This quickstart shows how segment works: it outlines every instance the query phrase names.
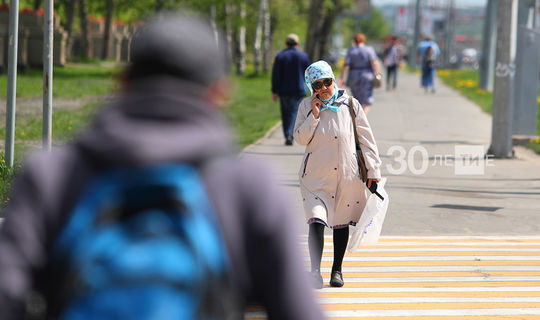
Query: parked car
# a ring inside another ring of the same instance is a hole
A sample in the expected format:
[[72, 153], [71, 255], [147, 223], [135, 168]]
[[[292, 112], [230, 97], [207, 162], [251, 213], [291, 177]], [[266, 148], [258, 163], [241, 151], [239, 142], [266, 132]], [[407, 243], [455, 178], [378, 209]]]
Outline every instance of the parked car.
[[472, 48], [466, 48], [462, 50], [461, 55], [460, 63], [462, 68], [469, 68], [478, 69], [479, 67], [478, 53], [476, 49]]

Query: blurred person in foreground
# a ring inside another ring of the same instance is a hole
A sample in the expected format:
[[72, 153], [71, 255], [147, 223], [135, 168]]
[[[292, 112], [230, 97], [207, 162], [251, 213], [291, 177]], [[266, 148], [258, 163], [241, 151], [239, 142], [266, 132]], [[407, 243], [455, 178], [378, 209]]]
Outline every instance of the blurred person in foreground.
[[[358, 100], [350, 97], [344, 90], [339, 90], [331, 66], [323, 60], [310, 64], [305, 73], [305, 82], [312, 95], [301, 102], [296, 121], [294, 136], [298, 144], [307, 146], [299, 173], [300, 186], [306, 219], [309, 226], [308, 243], [311, 262], [312, 281], [315, 288], [320, 289], [323, 285], [320, 267], [324, 244], [324, 230], [326, 226], [333, 230], [334, 257], [329, 284], [333, 287], [342, 287], [344, 283], [342, 272], [342, 264], [349, 237], [349, 226], [359, 221], [367, 200], [364, 184], [361, 178], [356, 157], [356, 150], [354, 130], [356, 130], [367, 168], [367, 182], [369, 187], [373, 181], [379, 182], [381, 177], [380, 167], [381, 163], [373, 133], [366, 116]], [[350, 103], [353, 110], [354, 118], [349, 109]]]
[[347, 52], [345, 59], [345, 63], [339, 79], [339, 85], [344, 86], [343, 78], [347, 75], [347, 81], [346, 85], [351, 89], [352, 96], [358, 100], [363, 108], [364, 113], [368, 115], [370, 108], [374, 103], [372, 81], [376, 78], [381, 79], [380, 67], [376, 53], [373, 47], [365, 45], [366, 38], [364, 34], [358, 33], [353, 40], [353, 46]]
[[[233, 141], [219, 110], [230, 94], [226, 84], [223, 51], [218, 49], [209, 24], [193, 17], [170, 13], [148, 23], [134, 40], [131, 61], [116, 99], [100, 113], [90, 127], [71, 143], [52, 152], [29, 156], [15, 184], [0, 232], [0, 320], [23, 319], [29, 308], [48, 319], [242, 319], [246, 303], [256, 302], [264, 307], [270, 319], [323, 319], [322, 314], [315, 301], [291, 219], [292, 214], [269, 171], [264, 165], [237, 158]], [[209, 252], [220, 258], [221, 265], [203, 265], [213, 270], [202, 270], [203, 264], [188, 265], [184, 260], [199, 262], [208, 258], [196, 250], [217, 243]], [[205, 210], [213, 206], [217, 231], [194, 214], [181, 220], [193, 207]], [[178, 249], [184, 238], [196, 238], [189, 253]], [[190, 199], [196, 193], [208, 201], [177, 203], [179, 199]], [[171, 177], [166, 174], [171, 167], [187, 174]], [[187, 182], [180, 195], [172, 186]], [[68, 257], [62, 249], [74, 246], [75, 250]], [[168, 181], [172, 185], [151, 184], [156, 181]], [[127, 190], [115, 188], [124, 184], [130, 186]], [[202, 181], [203, 188], [196, 188], [196, 181]], [[191, 227], [178, 231], [178, 225]], [[216, 278], [203, 278], [209, 274], [215, 274]], [[97, 203], [103, 197], [110, 201]], [[192, 296], [202, 301], [187, 299]]]
[[287, 48], [281, 51], [275, 58], [272, 74], [272, 96], [274, 103], [279, 98], [281, 110], [283, 132], [285, 137], [285, 144], [289, 146], [293, 144], [293, 136], [294, 122], [296, 118], [299, 104], [304, 97], [306, 93], [303, 80], [304, 72], [310, 62], [307, 54], [298, 50], [299, 42], [299, 37], [295, 34], [289, 34], [286, 39], [285, 44]]
[[436, 63], [437, 59], [440, 54], [440, 49], [436, 42], [427, 37], [419, 43], [417, 50], [417, 64], [420, 63], [421, 71], [421, 85], [424, 89], [427, 94], [430, 90], [432, 94], [435, 93], [435, 88], [434, 81], [436, 73]]

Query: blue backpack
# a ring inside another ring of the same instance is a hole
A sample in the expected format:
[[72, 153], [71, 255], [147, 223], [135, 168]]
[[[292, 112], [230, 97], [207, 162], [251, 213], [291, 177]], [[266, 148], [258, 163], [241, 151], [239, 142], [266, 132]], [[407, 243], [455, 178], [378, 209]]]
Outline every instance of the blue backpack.
[[84, 189], [54, 247], [55, 258], [65, 266], [68, 289], [65, 296], [69, 297], [62, 308], [62, 319], [161, 319], [222, 319], [224, 311], [221, 304], [225, 291], [229, 266], [228, 258], [215, 212], [207, 195], [197, 167], [186, 164], [165, 164], [156, 166], [111, 170], [96, 177]]

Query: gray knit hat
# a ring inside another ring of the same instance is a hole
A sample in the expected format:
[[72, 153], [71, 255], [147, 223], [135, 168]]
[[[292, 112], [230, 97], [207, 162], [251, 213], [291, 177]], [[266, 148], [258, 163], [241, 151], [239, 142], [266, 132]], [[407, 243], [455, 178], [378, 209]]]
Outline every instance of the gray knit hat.
[[209, 23], [199, 18], [178, 13], [166, 13], [158, 16], [142, 27], [133, 39], [131, 54], [131, 65], [127, 75], [132, 78], [139, 78], [156, 75], [169, 75], [204, 85], [210, 84], [223, 77], [226, 69], [225, 56], [225, 51], [218, 47], [214, 33]]

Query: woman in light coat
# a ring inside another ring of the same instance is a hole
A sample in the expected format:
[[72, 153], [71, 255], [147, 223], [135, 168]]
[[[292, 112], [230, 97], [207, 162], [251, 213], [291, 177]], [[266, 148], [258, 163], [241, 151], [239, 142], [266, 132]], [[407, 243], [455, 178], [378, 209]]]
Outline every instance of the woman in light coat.
[[[344, 91], [338, 89], [331, 67], [325, 61], [318, 61], [309, 66], [305, 72], [305, 83], [313, 95], [301, 101], [295, 125], [294, 138], [298, 144], [307, 146], [299, 173], [301, 191], [307, 222], [309, 226], [308, 244], [311, 262], [311, 269], [315, 288], [322, 288], [323, 280], [320, 271], [320, 265], [324, 243], [324, 227], [333, 228], [334, 258], [330, 281], [330, 286], [339, 287], [344, 285], [341, 267], [349, 235], [348, 226], [358, 221], [366, 203], [366, 194], [364, 185], [360, 177], [355, 153], [356, 151], [352, 117], [348, 109], [349, 97]], [[368, 186], [374, 181], [378, 182], [381, 176], [379, 168], [381, 164], [375, 140], [366, 116], [359, 102], [353, 98], [353, 108], [356, 115], [354, 123], [368, 171]]]

